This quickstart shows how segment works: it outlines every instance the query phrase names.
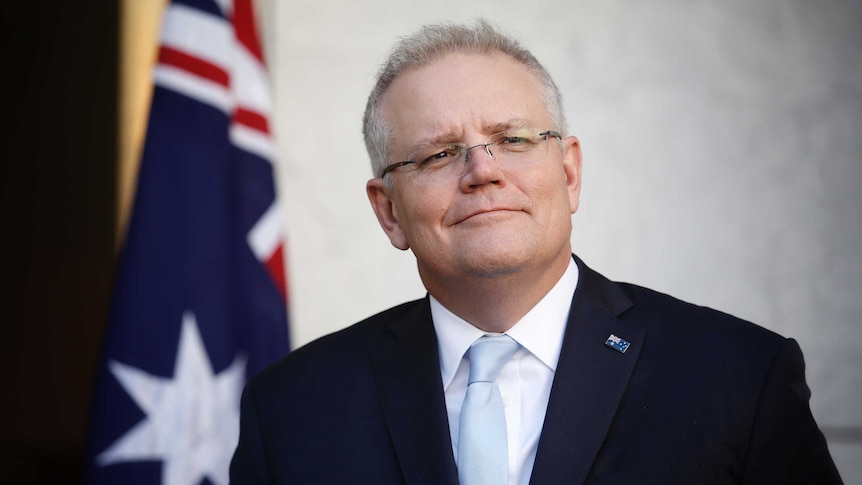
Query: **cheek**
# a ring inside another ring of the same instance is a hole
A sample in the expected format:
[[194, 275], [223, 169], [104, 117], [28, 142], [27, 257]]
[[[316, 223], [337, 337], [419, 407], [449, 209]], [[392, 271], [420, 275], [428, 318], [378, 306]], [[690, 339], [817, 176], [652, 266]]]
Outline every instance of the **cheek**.
[[550, 172], [538, 180], [530, 187], [531, 193], [536, 194], [532, 201], [544, 211], [543, 217], [556, 220], [558, 216], [562, 217], [564, 215], [567, 217], [571, 215], [571, 201], [570, 193], [566, 184], [566, 174], [561, 170], [548, 171]]
[[440, 225], [448, 206], [440, 195], [427, 190], [421, 187], [412, 187], [402, 190], [398, 213], [400, 222], [405, 231], [414, 237], [421, 234], [434, 233]]

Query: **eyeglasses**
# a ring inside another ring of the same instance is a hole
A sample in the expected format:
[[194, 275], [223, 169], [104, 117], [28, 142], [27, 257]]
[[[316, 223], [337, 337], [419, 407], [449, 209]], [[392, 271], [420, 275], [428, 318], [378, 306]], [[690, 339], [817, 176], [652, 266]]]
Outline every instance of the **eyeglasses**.
[[410, 176], [414, 183], [422, 185], [432, 184], [447, 179], [458, 178], [467, 173], [471, 150], [480, 147], [484, 148], [487, 154], [502, 168], [509, 168], [529, 164], [544, 159], [548, 153], [548, 137], [555, 137], [561, 140], [561, 134], [556, 131], [533, 128], [516, 128], [489, 136], [484, 143], [471, 146], [461, 143], [453, 143], [424, 147], [413, 153], [404, 161], [394, 163], [386, 167], [381, 174], [381, 178], [395, 170], [405, 166], [402, 172]]

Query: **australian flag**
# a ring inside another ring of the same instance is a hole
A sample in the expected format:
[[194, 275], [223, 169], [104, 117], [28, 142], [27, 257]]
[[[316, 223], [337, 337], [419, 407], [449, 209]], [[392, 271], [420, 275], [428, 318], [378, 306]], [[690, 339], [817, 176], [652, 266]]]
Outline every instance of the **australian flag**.
[[188, 485], [228, 483], [229, 462], [238, 439], [239, 398], [246, 379], [289, 351], [288, 340], [282, 218], [275, 192], [273, 167], [275, 151], [269, 125], [271, 98], [259, 40], [255, 30], [251, 0], [175, 0], [166, 8], [154, 76], [155, 86], [133, 212], [119, 266], [93, 408], [87, 482], [93, 483]]

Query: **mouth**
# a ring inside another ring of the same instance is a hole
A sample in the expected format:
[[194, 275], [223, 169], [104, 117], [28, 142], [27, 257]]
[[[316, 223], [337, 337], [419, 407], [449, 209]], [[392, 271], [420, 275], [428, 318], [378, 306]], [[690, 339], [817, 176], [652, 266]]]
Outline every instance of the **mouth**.
[[508, 208], [492, 208], [490, 209], [484, 209], [472, 212], [465, 217], [464, 217], [457, 223], [472, 222], [476, 222], [497, 217], [503, 217], [508, 216], [521, 211]]

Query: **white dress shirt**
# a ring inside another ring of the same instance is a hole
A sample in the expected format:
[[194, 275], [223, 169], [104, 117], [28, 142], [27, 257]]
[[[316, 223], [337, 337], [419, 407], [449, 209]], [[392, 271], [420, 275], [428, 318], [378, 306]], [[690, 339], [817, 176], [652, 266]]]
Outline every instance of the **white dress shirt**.
[[[573, 295], [578, 283], [578, 267], [571, 259], [567, 270], [551, 290], [520, 320], [505, 333], [522, 346], [504, 366], [497, 379], [504, 405], [507, 431], [510, 485], [527, 485], [531, 475], [554, 375], [558, 361]], [[432, 318], [438, 340], [441, 371], [454, 456], [457, 464], [460, 411], [465, 396], [469, 372], [469, 363], [464, 356], [474, 341], [487, 334], [451, 312], [431, 295], [430, 300]]]

